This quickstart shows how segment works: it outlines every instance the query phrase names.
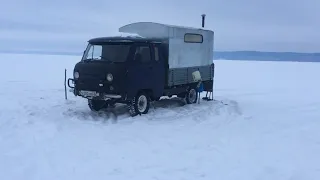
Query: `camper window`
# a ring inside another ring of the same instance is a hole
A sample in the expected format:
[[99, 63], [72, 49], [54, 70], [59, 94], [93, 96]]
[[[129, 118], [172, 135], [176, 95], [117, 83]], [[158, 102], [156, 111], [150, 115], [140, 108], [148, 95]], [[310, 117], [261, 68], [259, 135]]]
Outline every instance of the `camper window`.
[[185, 34], [184, 38], [184, 42], [189, 43], [202, 43], [203, 41], [203, 36], [199, 34], [192, 34], [189, 33]]

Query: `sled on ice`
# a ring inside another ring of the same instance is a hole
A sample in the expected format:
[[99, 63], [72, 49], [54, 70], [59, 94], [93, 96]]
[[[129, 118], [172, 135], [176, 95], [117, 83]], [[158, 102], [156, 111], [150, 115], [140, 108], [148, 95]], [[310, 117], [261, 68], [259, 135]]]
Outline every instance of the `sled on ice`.
[[75, 95], [88, 99], [88, 103], [91, 110], [97, 111], [101, 109], [117, 103], [123, 103], [127, 104], [131, 115], [144, 114], [148, 113], [149, 107], [151, 101], [157, 101], [163, 96], [169, 96], [176, 95], [181, 98], [184, 98], [189, 105], [198, 102], [198, 91], [206, 91], [212, 93], [213, 89], [214, 75], [213, 50], [214, 32], [210, 30], [206, 30], [202, 28], [193, 28], [169, 25], [151, 22], [136, 22], [119, 28], [120, 33], [134, 34], [127, 36], [122, 36], [102, 37], [90, 39], [87, 47], [83, 54], [81, 61], [76, 64], [73, 71], [73, 78], [68, 79], [68, 85], [72, 90]]

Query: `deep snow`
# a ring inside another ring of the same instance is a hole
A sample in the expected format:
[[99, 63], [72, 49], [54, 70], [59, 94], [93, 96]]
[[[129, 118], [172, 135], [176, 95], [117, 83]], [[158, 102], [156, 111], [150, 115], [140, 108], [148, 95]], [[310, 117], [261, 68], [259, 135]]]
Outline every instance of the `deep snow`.
[[73, 66], [81, 58], [76, 56], [22, 55], [1, 54], [0, 89], [0, 170], [0, 179], [21, 180], [51, 179], [68, 180], [106, 179], [133, 180], [151, 179], [168, 180], [186, 179], [253, 180], [320, 180], [320, 86], [315, 78], [320, 76], [320, 63], [232, 61], [216, 61], [215, 101], [192, 105], [184, 105], [177, 99], [165, 99], [155, 104], [148, 115], [130, 118], [124, 105], [99, 113], [90, 112], [84, 99], [68, 94], [68, 100], [64, 101], [64, 68], [68, 68], [68, 77], [72, 75]]

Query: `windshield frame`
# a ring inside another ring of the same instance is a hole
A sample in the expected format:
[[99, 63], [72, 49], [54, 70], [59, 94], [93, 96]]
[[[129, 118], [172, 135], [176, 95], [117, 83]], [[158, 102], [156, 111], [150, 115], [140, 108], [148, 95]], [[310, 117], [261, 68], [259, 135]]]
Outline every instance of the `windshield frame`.
[[87, 55], [89, 51], [89, 50], [92, 45], [91, 43], [88, 43], [86, 48], [84, 52], [83, 53], [83, 57], [82, 55], [81, 61], [87, 60], [84, 58], [88, 56]]
[[[89, 54], [90, 50], [91, 50], [92, 46], [102, 46], [103, 49], [103, 46], [112, 45], [127, 45], [129, 46], [129, 50], [127, 56], [128, 57], [129, 57], [132, 50], [132, 46], [135, 43], [129, 42], [111, 42], [103, 43], [105, 42], [97, 43], [90, 43], [90, 41], [87, 45], [87, 46], [83, 54], [81, 61], [102, 61], [103, 63], [103, 60], [95, 60], [91, 58], [87, 58]], [[117, 63], [118, 61], [111, 61], [109, 62], [115, 62]], [[119, 61], [119, 62], [125, 62], [127, 61]], [[94, 53], [94, 49], [92, 52]]]

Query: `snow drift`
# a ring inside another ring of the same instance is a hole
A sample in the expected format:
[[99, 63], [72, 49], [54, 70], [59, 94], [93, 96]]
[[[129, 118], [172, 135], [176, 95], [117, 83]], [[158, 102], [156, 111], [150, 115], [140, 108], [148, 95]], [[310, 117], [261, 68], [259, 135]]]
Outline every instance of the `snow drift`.
[[86, 101], [69, 93], [68, 100], [64, 100], [64, 68], [68, 68], [68, 77], [72, 76], [73, 65], [81, 58], [76, 56], [59, 56], [2, 54], [2, 69], [0, 72], [1, 96], [0, 117], [0, 174], [3, 179], [19, 180], [84, 179], [161, 179], [165, 180], [190, 179], [206, 179], [285, 180], [315, 180], [320, 178], [320, 121], [320, 87], [314, 77], [319, 76], [320, 64], [315, 63], [216, 61], [216, 75], [214, 96], [217, 101], [207, 102], [203, 101], [199, 104], [185, 105], [177, 98], [164, 98], [159, 102], [153, 104], [149, 114], [131, 118], [123, 105], [97, 113], [90, 112]]

